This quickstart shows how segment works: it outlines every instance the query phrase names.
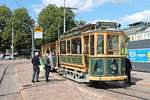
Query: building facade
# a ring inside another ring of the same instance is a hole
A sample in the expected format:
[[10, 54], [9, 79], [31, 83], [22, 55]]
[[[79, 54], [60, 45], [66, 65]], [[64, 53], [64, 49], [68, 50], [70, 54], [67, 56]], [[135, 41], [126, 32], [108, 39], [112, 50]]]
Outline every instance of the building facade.
[[129, 24], [129, 28], [125, 29], [125, 33], [126, 31], [128, 38], [129, 36], [129, 40], [127, 44], [128, 50], [128, 57], [132, 62], [133, 68], [134, 70], [145, 71], [150, 72], [150, 23], [148, 22], [135, 22], [137, 23]]

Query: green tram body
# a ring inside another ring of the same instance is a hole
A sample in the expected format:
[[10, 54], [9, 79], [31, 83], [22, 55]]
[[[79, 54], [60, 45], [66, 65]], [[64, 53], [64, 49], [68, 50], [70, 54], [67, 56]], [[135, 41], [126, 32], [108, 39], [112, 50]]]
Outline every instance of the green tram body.
[[[60, 37], [56, 44], [56, 52], [57, 50], [56, 57], [56, 66], [58, 66], [58, 73], [64, 76], [65, 77], [69, 78], [78, 82], [102, 81], [123, 81], [128, 78], [127, 77], [125, 73], [125, 58], [126, 56], [125, 51], [126, 35], [124, 32], [115, 30], [114, 29], [110, 29], [111, 27], [108, 22], [105, 24], [108, 24], [108, 28], [101, 26], [97, 27], [97, 24], [90, 24], [80, 27], [76, 28], [61, 36]], [[113, 62], [115, 58], [115, 64], [114, 66]], [[111, 25], [114, 24], [116, 25], [116, 23], [110, 23]]]

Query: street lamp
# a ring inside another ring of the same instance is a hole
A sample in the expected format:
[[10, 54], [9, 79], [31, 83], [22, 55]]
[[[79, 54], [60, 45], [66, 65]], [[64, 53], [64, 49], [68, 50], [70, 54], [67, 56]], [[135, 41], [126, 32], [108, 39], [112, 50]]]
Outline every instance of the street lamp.
[[12, 43], [11, 47], [12, 51], [12, 61], [14, 58], [14, 35], [13, 22], [13, 18], [12, 21]]
[[32, 39], [32, 49], [31, 56], [33, 59], [34, 55], [34, 25], [33, 27], [29, 26], [31, 31]]

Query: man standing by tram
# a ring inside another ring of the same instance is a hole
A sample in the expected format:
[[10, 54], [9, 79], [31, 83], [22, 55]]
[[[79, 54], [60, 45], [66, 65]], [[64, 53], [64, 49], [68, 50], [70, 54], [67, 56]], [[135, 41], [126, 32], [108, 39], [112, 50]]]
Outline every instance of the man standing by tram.
[[131, 75], [132, 65], [130, 59], [126, 57], [125, 62], [126, 67], [124, 68], [126, 69], [125, 72], [126, 70], [127, 80], [126, 81], [129, 86], [131, 83]]
[[35, 52], [35, 56], [33, 57], [31, 61], [33, 65], [33, 70], [32, 81], [34, 84], [35, 80], [34, 80], [36, 76], [36, 82], [39, 82], [38, 77], [39, 79], [39, 74], [40, 70], [39, 67], [40, 63], [39, 56], [40, 55], [39, 52]]
[[47, 50], [46, 54], [44, 58], [45, 70], [45, 72], [46, 82], [50, 81], [49, 80], [49, 74], [51, 67], [51, 56], [50, 58], [51, 54], [51, 51]]

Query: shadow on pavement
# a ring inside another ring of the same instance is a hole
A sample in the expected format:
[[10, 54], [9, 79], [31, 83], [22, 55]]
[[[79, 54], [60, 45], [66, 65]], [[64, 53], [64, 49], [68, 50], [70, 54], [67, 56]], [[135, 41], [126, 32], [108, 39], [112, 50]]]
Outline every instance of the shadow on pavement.
[[132, 84], [133, 83], [135, 84], [139, 81], [144, 79], [140, 78], [132, 77], [131, 80]]
[[32, 88], [46, 85], [53, 84], [58, 81], [66, 81], [66, 79], [50, 79], [50, 81], [49, 82], [45, 82], [45, 80], [41, 80], [38, 82], [36, 82], [32, 84], [26, 84], [21, 87], [24, 87], [20, 90], [28, 89]]

